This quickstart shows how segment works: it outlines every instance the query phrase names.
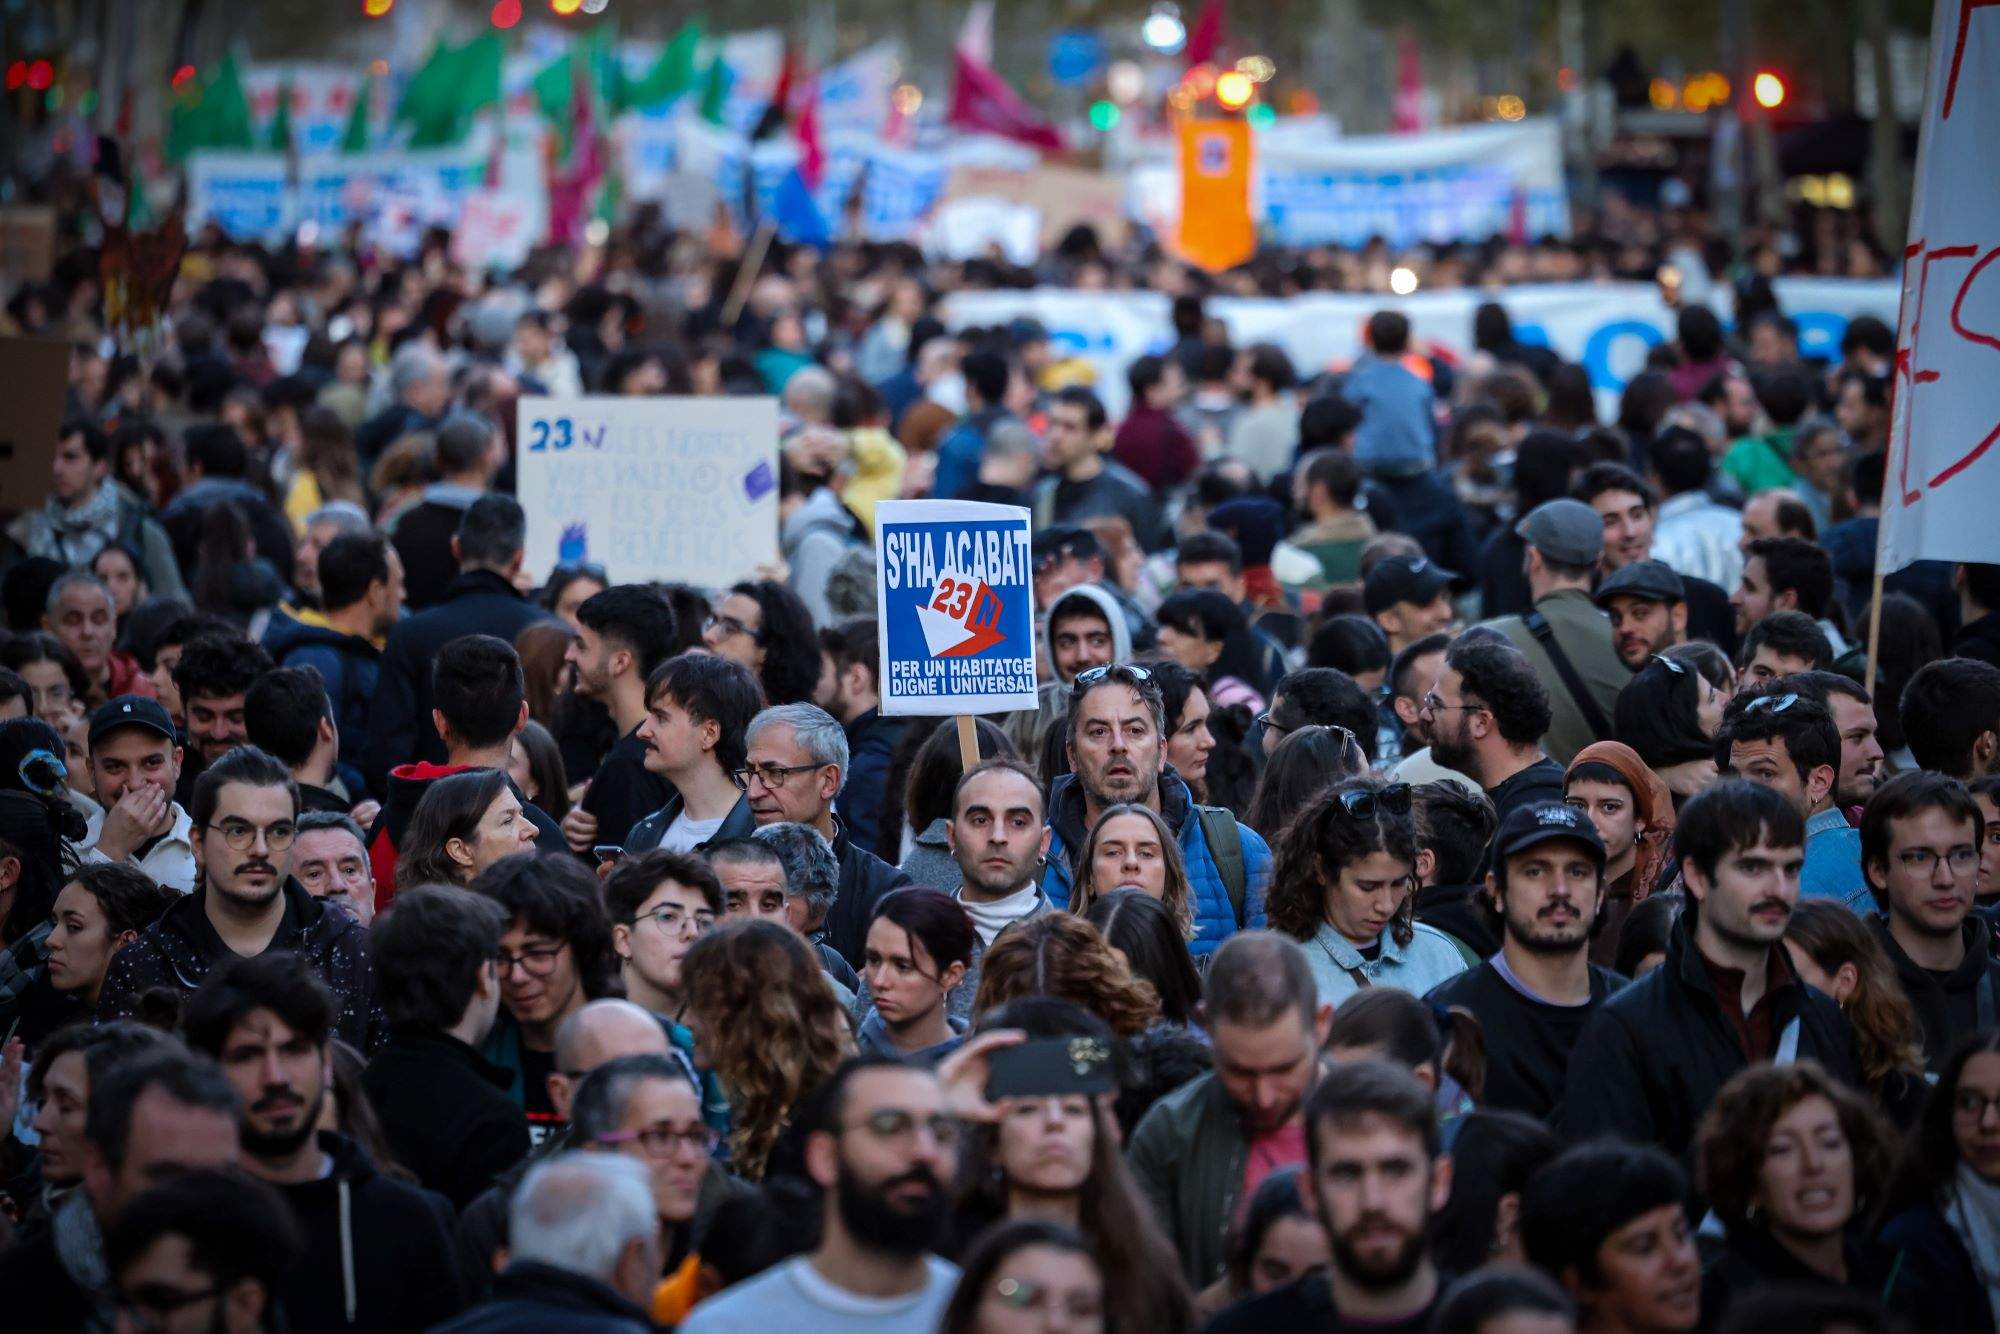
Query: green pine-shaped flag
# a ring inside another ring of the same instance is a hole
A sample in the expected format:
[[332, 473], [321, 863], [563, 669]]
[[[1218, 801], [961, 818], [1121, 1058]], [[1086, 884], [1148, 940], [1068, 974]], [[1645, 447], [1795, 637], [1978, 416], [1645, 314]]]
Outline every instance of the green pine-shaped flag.
[[622, 80], [616, 104], [618, 110], [649, 109], [663, 104], [692, 90], [697, 82], [696, 55], [704, 34], [699, 19], [686, 22], [663, 49], [659, 57], [645, 73], [635, 78]]
[[293, 149], [293, 129], [291, 111], [293, 88], [291, 81], [287, 79], [280, 84], [277, 96], [277, 106], [269, 131], [269, 146], [273, 151], [289, 154]]
[[340, 152], [348, 154], [366, 153], [370, 147], [370, 111], [374, 86], [372, 76], [364, 73], [355, 93], [353, 102], [340, 144]]
[[410, 148], [447, 146], [462, 141], [471, 129], [473, 117], [480, 109], [500, 104], [504, 45], [498, 33], [488, 32], [455, 49], [441, 40], [407, 85], [396, 112], [395, 121], [411, 126]]
[[713, 124], [720, 125], [724, 123], [724, 112], [729, 92], [734, 80], [733, 72], [718, 49], [711, 58], [703, 79], [700, 107], [701, 118]]
[[189, 79], [175, 94], [165, 146], [169, 159], [178, 163], [194, 152], [206, 149], [245, 150], [257, 147], [250, 111], [233, 51], [224, 55], [213, 77]]

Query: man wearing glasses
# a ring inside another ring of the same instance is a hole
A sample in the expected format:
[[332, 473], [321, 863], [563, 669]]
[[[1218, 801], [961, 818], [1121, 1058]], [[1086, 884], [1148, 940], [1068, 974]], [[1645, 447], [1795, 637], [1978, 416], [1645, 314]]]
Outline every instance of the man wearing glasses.
[[1860, 830], [1862, 863], [1872, 895], [1883, 914], [1872, 923], [1920, 1022], [1926, 1066], [1935, 1073], [1961, 1039], [2000, 1022], [2000, 961], [1992, 956], [1987, 922], [1972, 911], [1986, 825], [1981, 808], [1959, 780], [1927, 771], [1901, 773], [1881, 786], [1866, 805]]
[[1777, 790], [1805, 819], [1805, 863], [1801, 878], [1800, 896], [1834, 898], [1865, 918], [1875, 913], [1875, 901], [1862, 872], [1862, 838], [1837, 805], [1835, 796], [1842, 756], [1840, 735], [1829, 707], [1808, 695], [1775, 686], [1765, 693], [1749, 691], [1730, 701], [1714, 742], [1719, 770]]
[[770, 1334], [774, 1331], [870, 1330], [883, 1334], [932, 1334], [958, 1280], [956, 1267], [930, 1253], [951, 1211], [951, 1183], [957, 1171], [959, 1124], [947, 1110], [944, 1092], [935, 1075], [890, 1056], [864, 1056], [848, 1061], [833, 1074], [816, 1101], [816, 1117], [805, 1146], [806, 1170], [825, 1197], [820, 1245], [704, 1302], [679, 1326], [683, 1334]]
[[338, 1009], [334, 1033], [361, 1051], [373, 1051], [385, 1036], [385, 1023], [375, 997], [365, 929], [337, 903], [313, 898], [290, 874], [300, 804], [296, 784], [282, 763], [252, 746], [234, 749], [208, 768], [194, 786], [190, 814], [204, 875], [201, 884], [114, 956], [99, 997], [98, 1020], [138, 1017], [141, 997], [156, 987], [188, 995], [212, 969], [230, 957], [253, 957], [275, 948], [301, 955], [333, 995]]
[[834, 811], [834, 801], [844, 785], [849, 758], [845, 729], [830, 715], [812, 704], [786, 704], [765, 709], [749, 723], [745, 763], [732, 775], [746, 796], [757, 827], [791, 821], [812, 827], [830, 842], [840, 866], [839, 887], [824, 923], [828, 941], [851, 966], [859, 967], [875, 905], [889, 891], [911, 883], [908, 876], [852, 841]]

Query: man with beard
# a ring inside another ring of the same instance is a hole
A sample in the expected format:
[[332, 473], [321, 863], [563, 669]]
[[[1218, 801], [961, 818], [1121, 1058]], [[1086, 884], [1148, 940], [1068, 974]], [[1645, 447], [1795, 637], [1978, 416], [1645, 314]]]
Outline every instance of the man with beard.
[[1305, 1162], [1307, 1146], [1301, 1110], [1319, 1072], [1318, 1053], [1329, 1026], [1333, 1007], [1318, 1003], [1318, 987], [1303, 949], [1288, 938], [1266, 931], [1238, 933], [1217, 950], [1207, 976], [1204, 1012], [1213, 1052], [1213, 1068], [1158, 1100], [1131, 1133], [1127, 1157], [1133, 1176], [1181, 1257], [1183, 1275], [1194, 1290], [1204, 1288], [1225, 1274], [1229, 1225], [1270, 1174]]
[[385, 1035], [385, 1023], [375, 997], [365, 929], [336, 902], [315, 899], [289, 875], [300, 805], [296, 784], [280, 761], [247, 745], [227, 754], [198, 779], [189, 810], [205, 875], [201, 884], [114, 956], [99, 996], [98, 1019], [137, 1018], [146, 992], [161, 987], [184, 996], [197, 988], [210, 971], [233, 957], [254, 957], [274, 948], [302, 955], [339, 1004], [335, 1034], [361, 1051], [372, 1051]]
[[449, 1234], [451, 1212], [444, 1199], [380, 1173], [366, 1151], [345, 1135], [319, 1128], [331, 1087], [333, 999], [301, 959], [284, 951], [270, 951], [254, 957], [229, 959], [217, 967], [189, 999], [182, 1030], [190, 1046], [215, 1058], [241, 1102], [240, 1129], [246, 1168], [279, 1190], [305, 1233], [309, 1261], [291, 1267], [278, 1293], [295, 1334], [355, 1328], [416, 1332], [448, 1318], [461, 1307]]
[[242, 638], [214, 636], [198, 638], [185, 644], [172, 670], [176, 691], [183, 704], [188, 740], [200, 764], [188, 766], [182, 782], [190, 781], [189, 775], [218, 762], [225, 754], [249, 741], [244, 717], [246, 693], [254, 680], [274, 666], [265, 649]]
[[1188, 947], [1197, 957], [1213, 952], [1219, 943], [1240, 928], [1260, 926], [1273, 861], [1266, 841], [1224, 808], [1196, 805], [1186, 784], [1164, 761], [1165, 710], [1161, 692], [1149, 668], [1119, 663], [1079, 673], [1071, 689], [1068, 752], [1072, 773], [1057, 779], [1049, 796], [1049, 822], [1052, 832], [1042, 890], [1058, 908], [1068, 905], [1076, 869], [1071, 860], [1081, 855], [1090, 831], [1106, 808], [1121, 803], [1139, 803], [1159, 812], [1179, 844], [1195, 909], [1196, 935]]
[[682, 1334], [767, 1334], [782, 1330], [835, 1334], [933, 1334], [957, 1281], [958, 1269], [928, 1252], [944, 1231], [957, 1164], [958, 1123], [947, 1109], [943, 1089], [934, 1075], [892, 1056], [862, 1056], [841, 1065], [817, 1096], [805, 1150], [807, 1172], [824, 1194], [822, 1232], [818, 1246], [700, 1304], [680, 1327]]
[[651, 749], [640, 731], [649, 719], [647, 684], [654, 670], [675, 649], [676, 619], [672, 608], [658, 591], [648, 585], [618, 585], [595, 594], [578, 607], [579, 633], [566, 650], [565, 663], [574, 669], [577, 695], [606, 706], [619, 735], [598, 767], [581, 802], [564, 818], [563, 827], [570, 849], [581, 857], [597, 844], [624, 845], [634, 824], [661, 808], [673, 791], [647, 763]]
[[[1615, 463], [1600, 463], [1587, 468], [1580, 476], [1572, 493], [1595, 511], [1604, 528], [1604, 542], [1600, 568], [1607, 574], [1654, 555], [1660, 507], [1656, 490], [1630, 469]], [[1736, 641], [1728, 590], [1686, 567], [1682, 570], [1691, 636], [1710, 640], [1733, 652]]]
[[1832, 714], [1840, 739], [1840, 763], [1834, 786], [1834, 804], [1847, 817], [1858, 821], [1860, 812], [1885, 777], [1881, 770], [1886, 756], [1878, 737], [1878, 723], [1871, 696], [1857, 681], [1835, 672], [1812, 670], [1784, 677], [1776, 688], [1777, 692], [1793, 691], [1824, 704]]
[[1676, 835], [1689, 900], [1668, 941], [1664, 962], [1601, 1004], [1582, 1029], [1569, 1064], [1556, 1126], [1575, 1142], [1608, 1134], [1684, 1156], [1716, 1092], [1739, 1070], [1761, 1061], [1818, 1060], [1835, 1079], [1859, 1086], [1853, 1033], [1836, 1003], [1801, 980], [1781, 942], [1799, 893], [1805, 831], [1799, 809], [1775, 789], [1729, 778], [1691, 798], [1679, 814]]
[[1862, 869], [1860, 835], [1835, 803], [1835, 790], [1842, 763], [1842, 743], [1830, 708], [1811, 695], [1774, 682], [1760, 690], [1749, 690], [1730, 700], [1715, 738], [1715, 756], [1719, 771], [1774, 789], [1791, 802], [1805, 821], [1805, 860], [1800, 892], [1803, 897], [1833, 898], [1864, 917], [1874, 907]]
[[1430, 1223], [1449, 1198], [1452, 1162], [1443, 1150], [1431, 1091], [1406, 1070], [1375, 1059], [1336, 1064], [1314, 1091], [1304, 1110], [1310, 1175], [1303, 1191], [1309, 1207], [1323, 1225], [1330, 1245], [1331, 1264], [1288, 1285], [1227, 1308], [1208, 1328], [1210, 1334], [1255, 1334], [1275, 1330], [1367, 1329], [1375, 1334], [1421, 1334], [1445, 1285], [1427, 1246]]
[[1610, 621], [1614, 650], [1625, 666], [1636, 673], [1651, 657], [1687, 640], [1687, 611], [1684, 579], [1662, 561], [1649, 559], [1628, 564], [1603, 578], [1593, 597]]
[[1572, 1048], [1595, 1009], [1623, 983], [1615, 973], [1589, 963], [1589, 945], [1603, 900], [1606, 851], [1586, 812], [1564, 804], [1544, 803], [1515, 810], [1493, 840], [1493, 868], [1486, 878], [1488, 896], [1501, 912], [1502, 948], [1485, 962], [1433, 989], [1426, 999], [1447, 1007], [1464, 1007], [1479, 1020], [1486, 1040], [1487, 1074], [1482, 1105], [1547, 1119], [1559, 1101]]
[[1053, 833], [1045, 824], [1045, 804], [1041, 785], [1034, 773], [1018, 760], [999, 758], [980, 763], [962, 776], [954, 793], [952, 819], [947, 829], [947, 842], [963, 878], [955, 896], [973, 920], [977, 942], [976, 958], [1008, 925], [1053, 910], [1036, 879]]
[[1534, 803], [1563, 800], [1564, 769], [1540, 749], [1552, 716], [1547, 690], [1526, 658], [1509, 644], [1473, 638], [1469, 632], [1451, 645], [1433, 688], [1424, 696], [1422, 715], [1431, 732], [1431, 758], [1438, 764], [1464, 774], [1480, 785], [1495, 807], [1496, 820], [1503, 823], [1514, 809]]

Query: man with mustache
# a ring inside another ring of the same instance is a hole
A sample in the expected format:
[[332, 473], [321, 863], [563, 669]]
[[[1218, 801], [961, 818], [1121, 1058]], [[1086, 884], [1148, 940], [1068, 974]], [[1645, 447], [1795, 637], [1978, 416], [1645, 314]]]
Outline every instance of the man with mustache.
[[253, 957], [227, 959], [218, 965], [189, 999], [182, 1029], [191, 1047], [215, 1058], [241, 1102], [239, 1122], [245, 1168], [277, 1189], [303, 1230], [311, 1260], [291, 1267], [278, 1292], [291, 1329], [301, 1334], [355, 1328], [416, 1332], [448, 1318], [462, 1306], [447, 1223], [451, 1213], [442, 1198], [380, 1173], [366, 1151], [347, 1136], [321, 1128], [331, 1088], [333, 999], [302, 958], [274, 949]]
[[1540, 803], [1513, 811], [1493, 841], [1493, 868], [1486, 876], [1486, 897], [1501, 913], [1501, 949], [1483, 963], [1433, 989], [1426, 999], [1448, 1007], [1463, 1007], [1479, 1018], [1484, 1032], [1488, 1066], [1482, 1104], [1546, 1119], [1559, 1101], [1571, 1051], [1590, 1016], [1623, 982], [1615, 973], [1589, 963], [1589, 943], [1603, 902], [1606, 850], [1586, 812], [1566, 804]]
[[958, 1123], [948, 1110], [937, 1076], [890, 1056], [861, 1056], [842, 1064], [819, 1093], [805, 1149], [806, 1170], [824, 1195], [822, 1233], [818, 1246], [704, 1302], [679, 1326], [683, 1334], [770, 1334], [774, 1331], [870, 1331], [874, 1334], [932, 1334], [957, 1281], [958, 1268], [929, 1253], [951, 1213], [951, 1184], [957, 1169]]
[[1400, 1331], [1425, 1329], [1445, 1285], [1427, 1246], [1430, 1222], [1449, 1197], [1452, 1163], [1443, 1150], [1431, 1092], [1406, 1070], [1375, 1059], [1336, 1064], [1315, 1089], [1305, 1108], [1309, 1178], [1300, 1184], [1308, 1207], [1323, 1224], [1331, 1247], [1331, 1266], [1225, 1310], [1208, 1328], [1210, 1334], [1257, 1334], [1272, 1330], [1359, 1328]]
[[254, 957], [274, 948], [302, 955], [338, 1004], [335, 1034], [365, 1053], [379, 1044], [387, 1030], [375, 997], [365, 929], [336, 902], [315, 899], [289, 875], [300, 807], [297, 785], [283, 764], [257, 748], [245, 745], [227, 753], [197, 779], [189, 808], [202, 877], [196, 890], [180, 900], [114, 957], [99, 996], [98, 1019], [138, 1017], [142, 996], [157, 987], [185, 995], [196, 989], [211, 970], [234, 957]]
[[1769, 786], [1727, 778], [1692, 798], [1680, 812], [1675, 836], [1689, 901], [1669, 940], [1663, 963], [1604, 1002], [1584, 1025], [1570, 1061], [1556, 1127], [1576, 1142], [1603, 1135], [1657, 1145], [1684, 1159], [1701, 1117], [1723, 1084], [1744, 1067], [1762, 1061], [1818, 1060], [1834, 1078], [1860, 1086], [1853, 1033], [1836, 1003], [1801, 980], [1781, 942], [1798, 896], [1806, 825], [1797, 807]]

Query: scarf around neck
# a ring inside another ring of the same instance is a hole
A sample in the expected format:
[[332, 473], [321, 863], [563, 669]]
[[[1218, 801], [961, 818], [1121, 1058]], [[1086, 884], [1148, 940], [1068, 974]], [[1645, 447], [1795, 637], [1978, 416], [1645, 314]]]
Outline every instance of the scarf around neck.
[[1944, 1213], [1946, 1220], [1966, 1248], [1996, 1321], [2000, 1325], [2000, 1186], [1985, 1180], [1966, 1164], [1960, 1163]]

